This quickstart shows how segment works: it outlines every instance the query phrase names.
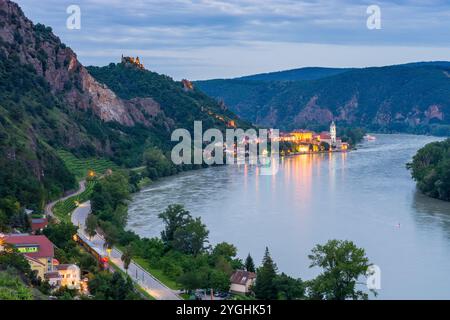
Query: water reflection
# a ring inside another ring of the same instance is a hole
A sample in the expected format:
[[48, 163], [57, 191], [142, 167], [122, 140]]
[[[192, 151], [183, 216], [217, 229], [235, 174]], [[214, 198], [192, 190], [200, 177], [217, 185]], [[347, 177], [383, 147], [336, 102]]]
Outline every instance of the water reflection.
[[128, 227], [144, 237], [158, 236], [163, 227], [156, 215], [172, 203], [181, 203], [196, 216], [200, 216], [210, 230], [211, 243], [226, 241], [236, 245], [243, 259], [250, 251], [257, 262], [261, 260], [265, 245], [269, 247], [279, 269], [293, 276], [309, 279], [316, 275], [316, 271], [309, 269], [308, 254], [313, 246], [331, 239], [348, 239], [365, 248], [370, 260], [381, 267], [383, 276], [380, 298], [450, 298], [450, 278], [446, 275], [450, 267], [450, 204], [425, 197], [415, 192], [415, 186], [405, 165], [420, 147], [436, 139], [432, 137], [401, 135], [379, 135], [377, 140], [363, 145], [355, 152], [327, 154], [303, 155], [281, 158], [278, 175], [270, 176], [259, 175], [259, 168], [245, 165], [217, 167], [185, 173], [159, 181], [135, 196], [130, 206]]
[[444, 233], [450, 241], [450, 203], [428, 197], [416, 190], [414, 193], [412, 206], [414, 214], [414, 217], [418, 225], [425, 226], [428, 228], [438, 227], [443, 229]]

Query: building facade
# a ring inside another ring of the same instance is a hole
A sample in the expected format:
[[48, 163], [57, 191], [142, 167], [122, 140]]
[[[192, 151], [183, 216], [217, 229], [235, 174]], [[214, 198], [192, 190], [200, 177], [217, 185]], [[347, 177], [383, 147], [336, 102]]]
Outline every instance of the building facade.
[[53, 265], [54, 257], [54, 245], [48, 238], [42, 235], [23, 235], [19, 234], [17, 235], [13, 234], [11, 235], [7, 235], [4, 239], [5, 242], [11, 245], [21, 253], [23, 254], [28, 261], [32, 270], [36, 270], [40, 279], [45, 279], [45, 274], [54, 271]]

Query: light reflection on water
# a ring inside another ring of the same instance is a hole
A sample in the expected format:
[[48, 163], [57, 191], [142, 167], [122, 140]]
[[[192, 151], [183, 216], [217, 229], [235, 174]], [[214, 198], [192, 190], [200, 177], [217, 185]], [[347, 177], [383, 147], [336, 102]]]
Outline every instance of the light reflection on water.
[[401, 135], [378, 135], [377, 141], [365, 143], [356, 151], [348, 153], [301, 155], [282, 159], [279, 173], [274, 176], [257, 175], [257, 168], [246, 166], [224, 166], [185, 173], [159, 181], [135, 196], [129, 210], [129, 228], [143, 236], [159, 236], [162, 226], [156, 215], [172, 203], [184, 204], [195, 216], [200, 216], [209, 229], [211, 243], [226, 241], [236, 245], [243, 259], [250, 251], [256, 260], [260, 262], [265, 246], [269, 247], [279, 269], [291, 275], [308, 279], [316, 275], [316, 271], [309, 268], [308, 253], [315, 244], [323, 243], [332, 238], [353, 240], [357, 245], [365, 248], [371, 261], [382, 268], [382, 288], [379, 298], [450, 298], [450, 278], [447, 274], [450, 270], [450, 204], [429, 198], [417, 193], [405, 165], [420, 147], [437, 139], [432, 137]]

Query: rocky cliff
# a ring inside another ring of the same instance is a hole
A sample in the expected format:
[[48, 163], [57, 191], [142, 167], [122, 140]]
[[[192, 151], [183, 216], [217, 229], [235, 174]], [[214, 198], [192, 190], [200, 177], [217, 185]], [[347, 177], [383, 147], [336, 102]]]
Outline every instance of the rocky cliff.
[[13, 56], [17, 56], [22, 64], [32, 65], [37, 74], [45, 78], [49, 84], [53, 94], [62, 95], [70, 106], [84, 110], [90, 109], [105, 122], [114, 121], [127, 126], [133, 126], [137, 121], [149, 125], [144, 116], [139, 109], [140, 102], [125, 102], [118, 98], [116, 94], [106, 86], [98, 83], [79, 62], [75, 53], [61, 42], [59, 38], [53, 34], [51, 29], [40, 24], [36, 25], [26, 18], [18, 5], [7, 0], [0, 0], [0, 36], [2, 43], [0, 50], [7, 59]]

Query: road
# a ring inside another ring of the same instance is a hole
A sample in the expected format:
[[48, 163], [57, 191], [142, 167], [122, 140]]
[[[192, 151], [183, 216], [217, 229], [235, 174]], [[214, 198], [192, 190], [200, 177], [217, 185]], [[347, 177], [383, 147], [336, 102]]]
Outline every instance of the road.
[[[128, 275], [153, 297], [158, 300], [181, 300], [181, 297], [177, 293], [166, 286], [133, 261], [129, 264]], [[105, 242], [102, 236], [97, 233], [95, 236], [90, 239], [85, 233], [85, 222], [91, 211], [91, 207], [90, 200], [80, 205], [72, 214], [71, 220], [73, 224], [79, 227], [78, 231], [78, 235], [82, 237], [90, 246], [100, 254], [104, 256], [108, 255], [104, 247]], [[122, 261], [121, 260], [122, 253], [117, 248], [113, 248], [110, 255], [110, 258], [113, 263], [123, 271], [126, 272]]]
[[45, 210], [45, 212], [46, 216], [51, 217], [57, 220], [60, 220], [54, 216], [53, 211], [54, 206], [59, 202], [62, 201], [66, 200], [71, 197], [76, 196], [84, 192], [86, 188], [86, 182], [87, 181], [83, 180], [79, 182], [79, 189], [76, 191], [62, 198], [56, 200], [46, 205]]

